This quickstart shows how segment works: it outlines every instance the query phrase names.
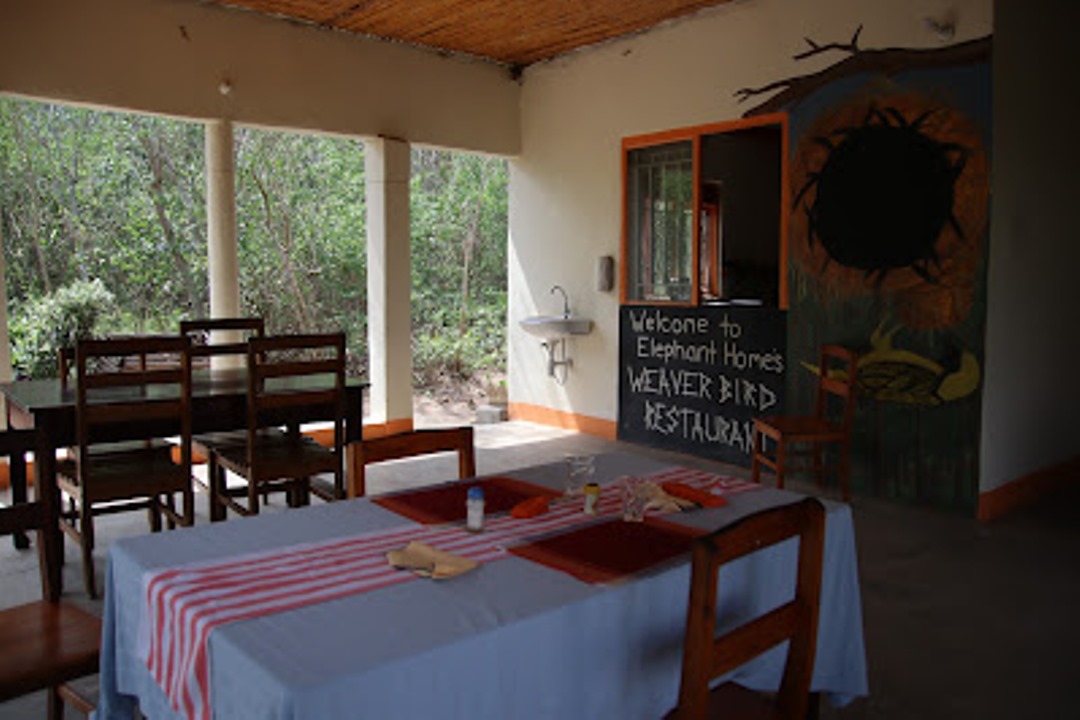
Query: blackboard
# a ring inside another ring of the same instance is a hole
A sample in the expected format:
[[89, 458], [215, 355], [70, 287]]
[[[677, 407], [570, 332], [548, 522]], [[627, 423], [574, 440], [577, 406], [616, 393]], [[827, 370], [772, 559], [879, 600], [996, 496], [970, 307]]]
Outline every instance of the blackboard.
[[782, 413], [785, 370], [786, 312], [774, 308], [733, 305], [692, 307], [623, 306], [620, 311], [619, 439], [749, 467], [752, 447], [752, 417]]

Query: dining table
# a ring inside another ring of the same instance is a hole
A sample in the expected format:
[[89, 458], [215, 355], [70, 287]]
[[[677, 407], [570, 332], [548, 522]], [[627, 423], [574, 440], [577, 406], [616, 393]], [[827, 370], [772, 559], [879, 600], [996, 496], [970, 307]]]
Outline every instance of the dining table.
[[[677, 704], [690, 581], [689, 550], [693, 540], [759, 510], [799, 501], [802, 495], [648, 457], [629, 449], [594, 456], [593, 514], [584, 512], [583, 499], [565, 495], [566, 463], [561, 460], [491, 475], [116, 541], [109, 547], [97, 718], [202, 718], [462, 718], [658, 718]], [[837, 706], [869, 692], [851, 506], [823, 499], [827, 513], [818, 637], [811, 690]], [[792, 597], [798, 541], [793, 538], [724, 566], [719, 579], [718, 629], [740, 624]], [[641, 523], [623, 520], [620, 489], [630, 476], [660, 487], [688, 487], [709, 497], [681, 512], [651, 508]], [[775, 691], [783, 674], [784, 643], [734, 671], [732, 678], [754, 689]], [[483, 529], [472, 533], [466, 527], [465, 504], [476, 486], [486, 499]], [[444, 554], [468, 566], [404, 562], [401, 558], [418, 547]]]
[[[58, 599], [62, 591], [62, 539], [58, 515], [60, 506], [56, 481], [56, 451], [76, 445], [76, 383], [58, 378], [17, 380], [0, 384], [0, 393], [4, 397], [8, 427], [34, 430], [35, 480], [38, 497], [48, 499], [44, 506], [56, 517], [56, 522], [47, 522], [41, 533], [44, 558], [43, 590], [49, 599]], [[192, 373], [192, 429], [194, 434], [245, 429], [247, 421], [247, 368], [224, 367], [197, 370]], [[369, 384], [361, 378], [347, 378], [345, 407], [346, 477], [357, 475], [359, 459], [355, 448], [362, 436], [362, 396]], [[179, 433], [179, 420], [149, 427], [144, 423], [113, 423], [112, 434], [105, 441], [139, 440]], [[328, 419], [329, 408], [313, 405], [293, 407], [282, 411], [277, 419], [283, 425], [298, 425]], [[316, 378], [297, 382], [325, 382]], [[25, 488], [19, 488], [19, 496], [25, 495]]]

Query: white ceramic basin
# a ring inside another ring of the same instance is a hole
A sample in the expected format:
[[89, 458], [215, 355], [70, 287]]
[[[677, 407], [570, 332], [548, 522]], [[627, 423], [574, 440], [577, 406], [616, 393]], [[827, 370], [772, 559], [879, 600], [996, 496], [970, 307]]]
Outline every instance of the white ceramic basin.
[[578, 317], [566, 317], [559, 315], [553, 316], [534, 316], [523, 319], [519, 323], [522, 328], [531, 334], [546, 340], [551, 340], [570, 335], [582, 335], [590, 333], [592, 328], [592, 321]]

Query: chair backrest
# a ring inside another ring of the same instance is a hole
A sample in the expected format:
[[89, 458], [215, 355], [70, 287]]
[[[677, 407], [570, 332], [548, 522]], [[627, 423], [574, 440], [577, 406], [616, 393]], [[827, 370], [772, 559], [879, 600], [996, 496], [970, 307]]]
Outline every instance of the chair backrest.
[[[261, 428], [294, 423], [289, 414], [291, 408], [325, 407], [325, 415], [319, 419], [333, 421], [334, 443], [328, 448], [336, 459], [334, 466], [325, 469], [334, 472], [336, 481], [341, 480], [344, 439], [345, 333], [312, 334], [253, 337], [247, 344], [248, 390], [248, 438], [249, 466], [256, 477], [260, 476], [256, 437]], [[309, 414], [303, 420], [312, 420]]]
[[[776, 698], [778, 718], [805, 718], [815, 654], [822, 567], [825, 511], [819, 500], [808, 498], [800, 502], [759, 512], [702, 538], [695, 543], [692, 556], [692, 569], [678, 718], [704, 718], [709, 701], [709, 684], [711, 679], [725, 674], [786, 640], [790, 641], [781, 687]], [[716, 638], [719, 566], [792, 537], [799, 537], [797, 578], [794, 597], [788, 602]]]
[[831, 420], [847, 431], [851, 426], [854, 414], [857, 374], [857, 353], [839, 345], [823, 345], [820, 352], [819, 374], [816, 405], [817, 417]]
[[[160, 437], [179, 435], [181, 465], [190, 476], [191, 454], [191, 385], [190, 340], [183, 336], [141, 336], [79, 341], [76, 350], [77, 383], [76, 397], [77, 439], [80, 459], [88, 457], [91, 445], [115, 440], [117, 425], [145, 424], [149, 428], [160, 427]], [[145, 361], [148, 355], [156, 358], [152, 364]]]
[[[192, 343], [191, 352], [195, 366], [205, 364], [201, 359], [213, 356], [234, 355], [238, 356], [245, 355], [247, 351], [247, 341], [254, 337], [263, 337], [265, 333], [264, 319], [259, 317], [236, 317], [190, 320], [180, 321], [180, 334], [189, 337]], [[218, 333], [227, 334], [228, 340], [222, 340]]]
[[[66, 388], [69, 384], [76, 366], [76, 349], [73, 345], [60, 348], [57, 355], [58, 365], [58, 375], [62, 387]], [[136, 371], [145, 370], [148, 364], [153, 362], [144, 352], [133, 356], [122, 358], [107, 358], [103, 362], [110, 363], [115, 367], [125, 370]], [[112, 336], [113, 338], [128, 337], [141, 337], [139, 336]]]
[[455, 451], [458, 455], [459, 479], [476, 476], [476, 467], [474, 443], [474, 432], [471, 426], [460, 427], [423, 429], [363, 440], [358, 448], [359, 462], [357, 487], [351, 489], [350, 497], [364, 495], [366, 481], [364, 469], [368, 464], [434, 453]]

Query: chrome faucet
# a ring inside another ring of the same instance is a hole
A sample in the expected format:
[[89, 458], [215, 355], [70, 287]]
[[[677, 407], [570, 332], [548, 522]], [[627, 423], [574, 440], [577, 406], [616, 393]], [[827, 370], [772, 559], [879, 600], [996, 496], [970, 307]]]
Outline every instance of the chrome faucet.
[[567, 293], [560, 285], [556, 285], [551, 288], [550, 293], [553, 294], [557, 291], [562, 294], [563, 300], [563, 318], [570, 318], [570, 308]]

